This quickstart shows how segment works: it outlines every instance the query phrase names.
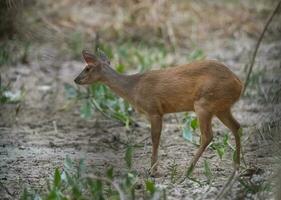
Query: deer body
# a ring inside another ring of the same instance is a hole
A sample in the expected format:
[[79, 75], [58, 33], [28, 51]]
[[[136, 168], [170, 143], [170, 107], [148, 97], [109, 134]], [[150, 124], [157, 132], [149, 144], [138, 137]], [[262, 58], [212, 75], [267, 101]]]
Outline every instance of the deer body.
[[194, 111], [194, 103], [203, 99], [209, 111], [214, 113], [232, 105], [239, 98], [241, 91], [241, 83], [237, 77], [225, 66], [215, 61], [202, 61], [162, 70], [155, 70], [142, 74], [135, 87], [134, 100], [137, 106], [144, 110], [146, 114], [150, 115], [153, 114], [157, 114], [162, 115], [166, 113], [170, 113], [188, 111]]
[[[157, 155], [162, 126], [162, 118], [164, 114], [169, 113], [188, 111], [195, 111], [198, 118], [201, 134], [201, 144], [199, 148], [191, 162], [190, 168], [193, 169], [200, 156], [211, 141], [213, 137], [211, 126], [211, 121], [213, 116], [217, 116], [232, 132], [235, 136], [237, 152], [237, 158], [236, 165], [238, 169], [240, 162], [240, 140], [238, 132], [240, 125], [233, 117], [231, 113], [231, 107], [239, 98], [242, 91], [243, 85], [236, 75], [229, 70], [226, 66], [216, 61], [209, 60], [193, 62], [193, 63], [166, 69], [150, 71], [142, 74], [128, 75], [121, 75], [110, 68], [109, 61], [103, 56], [99, 58], [83, 50], [83, 55], [88, 65], [74, 81], [79, 84], [88, 84], [99, 81], [107, 85], [118, 95], [130, 102], [136, 110], [146, 115], [151, 124], [152, 152], [151, 165], [155, 166], [157, 159]], [[96, 76], [91, 76], [85, 72], [91, 70]]]

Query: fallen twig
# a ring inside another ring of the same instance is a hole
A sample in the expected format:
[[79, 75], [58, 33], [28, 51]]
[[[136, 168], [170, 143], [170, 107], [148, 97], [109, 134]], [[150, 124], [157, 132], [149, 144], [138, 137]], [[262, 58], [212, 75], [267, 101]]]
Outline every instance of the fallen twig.
[[110, 184], [116, 189], [119, 194], [120, 200], [125, 200], [127, 199], [126, 196], [120, 187], [120, 186], [116, 181], [108, 179], [108, 178], [96, 176], [94, 175], [89, 175], [84, 178], [87, 178], [94, 179], [102, 181]]
[[247, 71], [248, 71], [246, 76], [244, 88], [242, 94], [244, 94], [249, 83], [249, 79], [254, 65], [257, 52], [259, 48], [261, 42], [268, 27], [274, 16], [277, 12], [281, 4], [281, 2], [280, 0], [276, 7], [273, 11], [268, 19], [260, 36], [257, 43], [251, 60], [250, 65]]
[[0, 181], [0, 185], [6, 192], [6, 193], [12, 197], [14, 197], [14, 196], [9, 190], [6, 186], [3, 186], [5, 185], [1, 182]]
[[56, 25], [53, 23], [47, 18], [43, 15], [44, 14], [39, 13], [38, 14], [39, 17], [42, 21], [43, 22], [47, 25], [52, 29], [57, 32], [57, 33], [62, 34], [62, 30]]
[[216, 200], [220, 200], [223, 199], [223, 198], [233, 185], [239, 176], [238, 173], [239, 172], [235, 169], [234, 169], [226, 184], [225, 185], [219, 193], [216, 198]]

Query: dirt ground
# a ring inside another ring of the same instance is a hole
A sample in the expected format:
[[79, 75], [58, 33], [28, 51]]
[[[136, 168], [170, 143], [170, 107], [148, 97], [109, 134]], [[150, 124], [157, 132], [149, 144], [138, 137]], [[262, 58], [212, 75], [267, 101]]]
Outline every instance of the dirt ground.
[[[68, 156], [72, 159], [77, 160], [84, 158], [89, 170], [94, 172], [103, 170], [111, 164], [119, 172], [125, 167], [124, 156], [126, 144], [136, 145], [133, 157], [133, 167], [139, 174], [140, 182], [147, 177], [147, 171], [150, 165], [151, 146], [149, 125], [146, 120], [136, 113], [135, 118], [139, 125], [129, 130], [113, 120], [107, 119], [96, 113], [90, 120], [81, 119], [77, 104], [68, 105], [64, 89], [64, 83], [74, 84], [73, 79], [81, 70], [84, 64], [82, 61], [73, 60], [65, 61], [52, 60], [52, 54], [57, 51], [51, 47], [42, 45], [39, 50], [42, 54], [49, 55], [50, 60], [34, 60], [27, 64], [19, 64], [3, 66], [0, 68], [3, 82], [11, 81], [13, 90], [24, 89], [24, 100], [18, 104], [10, 104], [0, 105], [0, 199], [18, 199], [25, 186], [39, 191], [53, 173], [55, 168], [63, 166], [64, 159]], [[261, 134], [260, 130], [269, 124], [280, 122], [280, 98], [273, 88], [280, 88], [281, 58], [281, 38], [270, 38], [270, 34], [267, 34], [258, 53], [254, 74], [263, 71], [262, 75], [258, 75], [258, 87], [252, 86], [248, 95], [243, 97], [233, 108], [234, 115], [243, 127], [243, 147], [245, 159], [248, 167], [256, 170], [247, 177], [255, 183], [270, 182], [274, 174], [274, 151], [270, 134], [267, 130]], [[166, 115], [164, 124], [159, 154], [160, 164], [160, 177], [154, 178], [157, 183], [166, 187], [168, 199], [214, 199], [229, 177], [232, 170], [232, 155], [229, 150], [221, 161], [216, 153], [211, 148], [207, 149], [199, 161], [194, 172], [194, 177], [202, 182], [206, 183], [203, 162], [207, 159], [215, 177], [211, 185], [205, 184], [202, 186], [188, 179], [182, 183], [172, 183], [169, 168], [175, 163], [179, 174], [183, 174], [187, 164], [195, 153], [197, 147], [183, 139], [182, 134], [174, 115]], [[228, 40], [224, 38], [217, 38], [200, 45], [207, 57], [219, 60], [227, 64], [239, 77], [243, 78], [245, 74], [243, 69], [257, 39], [244, 35], [244, 37]], [[227, 195], [226, 199], [273, 199], [273, 190], [260, 192], [255, 194], [245, 190], [241, 184], [236, 183]], [[224, 132], [229, 132], [218, 120], [213, 119], [213, 128], [216, 140], [221, 137]], [[234, 139], [231, 135], [231, 142], [234, 146]]]

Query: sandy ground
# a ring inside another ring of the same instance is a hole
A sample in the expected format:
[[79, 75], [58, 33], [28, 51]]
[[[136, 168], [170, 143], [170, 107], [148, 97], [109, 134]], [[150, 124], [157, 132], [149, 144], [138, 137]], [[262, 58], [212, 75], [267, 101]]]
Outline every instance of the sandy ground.
[[[67, 83], [74, 84], [73, 79], [80, 71], [83, 66], [82, 61], [50, 61], [38, 60], [26, 65], [19, 64], [10, 66], [1, 66], [2, 81], [12, 81], [13, 90], [23, 88], [25, 92], [24, 100], [18, 105], [12, 104], [0, 105], [0, 199], [18, 199], [25, 186], [40, 190], [53, 173], [55, 168], [63, 166], [64, 159], [68, 156], [72, 159], [77, 160], [84, 158], [89, 171], [102, 171], [111, 164], [117, 171], [121, 171], [125, 168], [124, 155], [126, 144], [136, 145], [133, 158], [133, 167], [139, 174], [140, 181], [147, 177], [146, 173], [150, 163], [151, 148], [149, 125], [143, 118], [136, 114], [139, 126], [129, 130], [112, 120], [108, 119], [97, 113], [91, 120], [82, 119], [79, 115], [79, 107], [75, 104], [62, 109], [67, 104], [63, 84]], [[270, 103], [275, 94], [270, 88], [279, 87], [281, 40], [265, 40], [259, 52], [255, 72], [264, 69], [264, 73], [259, 79], [259, 86], [261, 93], [257, 93], [255, 88], [252, 88], [252, 95], [244, 97], [233, 107], [234, 114], [244, 129], [243, 145], [246, 163], [250, 169], [258, 169], [246, 178], [258, 183], [271, 180], [274, 170], [273, 152], [272, 143], [267, 135], [262, 136], [257, 129], [268, 123], [280, 120], [280, 99], [274, 100], [274, 104]], [[179, 176], [183, 173], [187, 164], [195, 153], [197, 147], [183, 139], [182, 134], [173, 115], [167, 115], [165, 119], [159, 154], [160, 164], [160, 177], [154, 178], [157, 183], [166, 186], [168, 199], [214, 199], [227, 180], [232, 170], [232, 155], [230, 149], [221, 161], [212, 148], [207, 149], [201, 158], [194, 172], [194, 176], [205, 185], [201, 186], [194, 182], [187, 180], [182, 183], [172, 183], [169, 166], [176, 164]], [[239, 77], [244, 77], [243, 66], [247, 61], [245, 53], [250, 51], [255, 41], [249, 38], [243, 38], [227, 41], [219, 38], [201, 45], [207, 56], [225, 62]], [[258, 199], [260, 195], [262, 199], [271, 199], [274, 192], [262, 192], [265, 194], [254, 194], [246, 191], [240, 184], [236, 182], [226, 199]], [[206, 184], [203, 162], [207, 159], [215, 178], [211, 185]], [[216, 140], [225, 132], [230, 132], [215, 118], [213, 125]], [[41, 51], [48, 55], [53, 53], [53, 49], [43, 46]], [[234, 146], [234, 139], [231, 135], [231, 142]]]

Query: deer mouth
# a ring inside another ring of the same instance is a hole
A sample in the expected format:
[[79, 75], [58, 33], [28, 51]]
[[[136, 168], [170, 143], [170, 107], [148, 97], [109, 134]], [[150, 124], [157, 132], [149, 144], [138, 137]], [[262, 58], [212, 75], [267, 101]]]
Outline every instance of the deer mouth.
[[76, 78], [75, 77], [74, 82], [77, 84], [82, 84], [80, 79]]

